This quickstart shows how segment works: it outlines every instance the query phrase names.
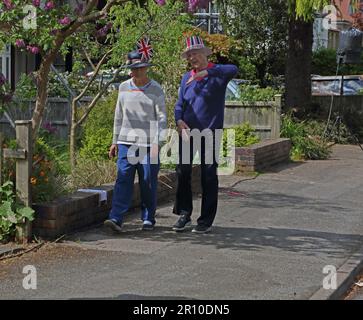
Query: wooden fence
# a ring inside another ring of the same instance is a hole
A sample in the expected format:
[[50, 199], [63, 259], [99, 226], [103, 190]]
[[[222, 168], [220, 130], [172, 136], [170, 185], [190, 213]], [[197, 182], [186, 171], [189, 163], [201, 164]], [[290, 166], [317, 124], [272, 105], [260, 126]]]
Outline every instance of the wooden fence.
[[[64, 139], [68, 139], [70, 129], [71, 117], [71, 100], [64, 98], [49, 98], [47, 104], [44, 114], [42, 124], [43, 126], [49, 123], [54, 129], [54, 135], [59, 138]], [[9, 113], [11, 119], [18, 120], [30, 120], [35, 106], [35, 101], [23, 101], [18, 108], [10, 108]], [[10, 122], [4, 114], [0, 119], [0, 131], [4, 133], [6, 137], [15, 138], [15, 131]], [[86, 97], [81, 100], [81, 104], [89, 103], [91, 101], [91, 97]]]
[[280, 137], [281, 115], [282, 95], [276, 95], [274, 101], [266, 102], [258, 102], [250, 103], [226, 101], [224, 125], [225, 129], [245, 122], [249, 122], [256, 131], [257, 135], [263, 140], [268, 139], [276, 139]]

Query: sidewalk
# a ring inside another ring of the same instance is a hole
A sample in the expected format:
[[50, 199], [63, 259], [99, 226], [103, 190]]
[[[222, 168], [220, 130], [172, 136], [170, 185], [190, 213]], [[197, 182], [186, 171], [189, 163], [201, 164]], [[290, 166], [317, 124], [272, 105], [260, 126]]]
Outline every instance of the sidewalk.
[[[256, 178], [238, 182], [246, 177], [222, 177], [219, 199], [219, 208], [213, 233], [204, 235], [197, 235], [190, 232], [175, 234], [170, 227], [177, 217], [171, 213], [172, 202], [161, 206], [157, 216], [157, 228], [152, 232], [139, 232], [140, 222], [135, 214], [128, 217], [123, 235], [111, 235], [101, 226], [72, 235], [64, 244], [58, 244], [48, 251], [44, 248], [30, 256], [17, 259], [0, 266], [0, 298], [54, 298], [58, 299], [81, 298], [99, 298], [128, 299], [132, 298], [175, 299], [308, 299], [321, 288], [324, 277], [323, 268], [328, 265], [340, 268], [352, 254], [356, 253], [363, 245], [363, 160], [363, 153], [357, 146], [336, 146], [332, 158], [326, 161], [310, 161], [277, 168]], [[38, 289], [27, 291], [22, 288], [23, 275], [21, 271], [25, 263], [35, 265], [38, 273]], [[195, 199], [194, 223], [198, 215], [201, 199]]]

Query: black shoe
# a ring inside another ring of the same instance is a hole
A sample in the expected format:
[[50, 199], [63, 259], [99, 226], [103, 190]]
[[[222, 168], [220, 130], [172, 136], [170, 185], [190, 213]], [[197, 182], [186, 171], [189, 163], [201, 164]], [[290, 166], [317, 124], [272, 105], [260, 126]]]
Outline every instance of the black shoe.
[[181, 214], [177, 222], [174, 225], [172, 229], [175, 231], [179, 232], [191, 227], [191, 219], [189, 214]]
[[209, 227], [202, 225], [197, 225], [192, 231], [193, 233], [204, 234], [202, 233], [207, 233], [211, 231], [211, 227]]
[[143, 224], [142, 229], [144, 231], [152, 231], [154, 229], [154, 225], [150, 224]]
[[117, 222], [117, 221], [113, 219], [109, 219], [104, 221], [104, 226], [105, 226], [116, 232], [121, 232], [122, 230], [122, 225]]

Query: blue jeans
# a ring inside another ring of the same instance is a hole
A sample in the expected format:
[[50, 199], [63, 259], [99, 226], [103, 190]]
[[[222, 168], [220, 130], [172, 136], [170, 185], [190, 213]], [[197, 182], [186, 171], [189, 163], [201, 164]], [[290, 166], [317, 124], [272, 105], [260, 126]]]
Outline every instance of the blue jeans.
[[[123, 216], [129, 209], [132, 202], [134, 185], [135, 172], [138, 171], [141, 200], [141, 219], [144, 221], [149, 221], [153, 224], [155, 224], [155, 215], [157, 200], [157, 187], [158, 175], [160, 164], [150, 164], [150, 148], [148, 148], [142, 160], [135, 164], [131, 164], [128, 160], [127, 156], [131, 145], [118, 144], [117, 177], [113, 193], [112, 204], [112, 208], [108, 219], [115, 219], [120, 225], [123, 221]], [[139, 157], [139, 151], [136, 151], [135, 156]]]

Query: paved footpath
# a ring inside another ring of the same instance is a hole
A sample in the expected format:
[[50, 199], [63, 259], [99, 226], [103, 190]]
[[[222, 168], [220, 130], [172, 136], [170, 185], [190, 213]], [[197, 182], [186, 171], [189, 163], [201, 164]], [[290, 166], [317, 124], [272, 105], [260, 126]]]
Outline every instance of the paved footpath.
[[[363, 244], [363, 153], [357, 146], [336, 146], [330, 160], [288, 164], [249, 180], [239, 177], [221, 177], [218, 214], [212, 234], [198, 235], [187, 232], [179, 234], [172, 232], [170, 227], [177, 217], [171, 214], [172, 203], [165, 204], [158, 209], [157, 228], [152, 232], [139, 232], [140, 222], [135, 214], [128, 216], [124, 233], [119, 235], [109, 234], [101, 225], [73, 235], [64, 243], [46, 246], [36, 252], [11, 260], [0, 261], [0, 298], [30, 299], [45, 298], [57, 299], [88, 298], [131, 299], [135, 298], [172, 299], [308, 299], [321, 288], [324, 277], [323, 268], [329, 264], [339, 269], [351, 255], [360, 250]], [[36, 290], [24, 290], [22, 286], [22, 267], [27, 264], [33, 264], [37, 269], [38, 284]], [[200, 198], [194, 201], [195, 208], [194, 221], [199, 210]]]

